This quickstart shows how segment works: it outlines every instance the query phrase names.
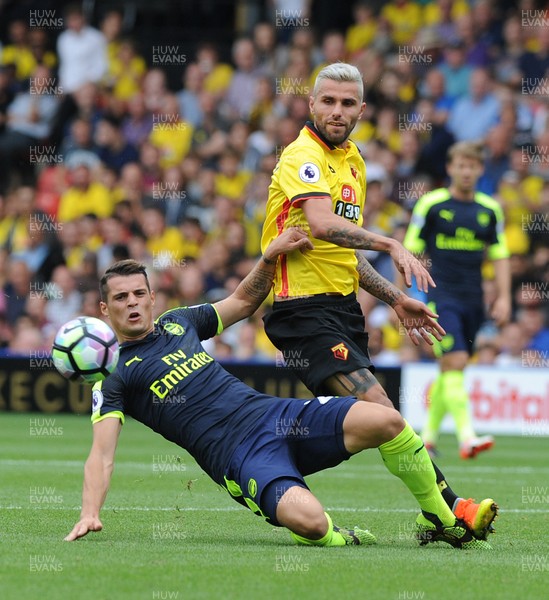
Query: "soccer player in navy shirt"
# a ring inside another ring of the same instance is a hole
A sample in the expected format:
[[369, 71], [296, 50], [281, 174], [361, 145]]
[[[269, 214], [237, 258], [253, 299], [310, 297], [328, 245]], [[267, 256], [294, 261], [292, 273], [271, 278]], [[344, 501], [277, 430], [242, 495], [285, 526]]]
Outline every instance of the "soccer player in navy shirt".
[[428, 291], [429, 306], [439, 315], [439, 322], [447, 333], [440, 343], [435, 343], [435, 351], [439, 358], [440, 374], [432, 386], [427, 420], [422, 436], [430, 453], [435, 454], [440, 425], [446, 413], [450, 412], [455, 421], [461, 457], [467, 459], [491, 448], [494, 442], [491, 436], [478, 437], [474, 431], [470, 414], [469, 398], [464, 385], [464, 369], [472, 352], [475, 337], [485, 317], [482, 283], [482, 264], [486, 258], [493, 262], [498, 296], [490, 308], [490, 316], [499, 327], [509, 320], [511, 309], [511, 282], [509, 256], [504, 237], [503, 211], [495, 199], [475, 190], [483, 171], [483, 149], [481, 144], [470, 142], [460, 142], [449, 148], [447, 166], [451, 181], [449, 187], [432, 191], [421, 197], [415, 205], [404, 243], [408, 250], [418, 254], [426, 252], [432, 265], [431, 273], [438, 286]]
[[415, 496], [422, 510], [417, 519], [419, 542], [444, 541], [456, 547], [487, 549], [486, 530], [476, 531], [454, 515], [442, 497], [428, 453], [421, 440], [396, 410], [382, 405], [358, 401], [355, 397], [321, 397], [307, 400], [281, 399], [258, 393], [229, 374], [202, 348], [200, 341], [212, 337], [230, 325], [254, 313], [271, 289], [278, 256], [314, 247], [303, 231], [292, 227], [271, 242], [259, 262], [229, 297], [215, 304], [173, 309], [153, 321], [154, 292], [150, 288], [144, 266], [132, 260], [120, 261], [107, 270], [100, 283], [102, 313], [108, 318], [122, 346], [117, 369], [103, 382], [94, 385], [92, 410], [93, 444], [85, 465], [82, 508], [80, 519], [65, 539], [70, 542], [103, 527], [99, 515], [110, 483], [118, 437], [126, 414], [131, 416], [188, 451], [211, 478], [226, 489], [233, 498], [274, 525], [287, 527], [296, 542], [303, 545], [334, 546], [375, 543], [375, 538], [368, 530], [338, 528], [304, 482], [304, 476], [336, 465], [364, 449], [377, 447], [388, 470], [400, 478]]

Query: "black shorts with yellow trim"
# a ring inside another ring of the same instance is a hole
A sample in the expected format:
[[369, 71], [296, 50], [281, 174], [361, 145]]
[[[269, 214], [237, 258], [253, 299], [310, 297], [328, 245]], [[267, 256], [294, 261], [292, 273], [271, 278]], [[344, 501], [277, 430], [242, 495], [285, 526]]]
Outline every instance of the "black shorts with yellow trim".
[[368, 350], [368, 335], [365, 331], [365, 318], [354, 293], [346, 296], [328, 295], [323, 294], [305, 298], [275, 302], [272, 311], [263, 317], [266, 333], [273, 344], [281, 351], [285, 366], [292, 369], [314, 395], [321, 395], [331, 393], [324, 385], [326, 379], [337, 373], [349, 373], [362, 368], [367, 368], [374, 372]]
[[351, 457], [344, 445], [343, 422], [350, 408], [358, 400], [353, 397], [341, 397], [327, 396], [313, 399], [277, 399], [253, 430], [236, 449], [224, 474], [224, 486], [233, 498], [256, 514], [266, 519], [269, 524], [281, 526], [276, 517], [278, 502], [289, 488], [296, 486], [308, 489], [303, 477], [337, 465]]

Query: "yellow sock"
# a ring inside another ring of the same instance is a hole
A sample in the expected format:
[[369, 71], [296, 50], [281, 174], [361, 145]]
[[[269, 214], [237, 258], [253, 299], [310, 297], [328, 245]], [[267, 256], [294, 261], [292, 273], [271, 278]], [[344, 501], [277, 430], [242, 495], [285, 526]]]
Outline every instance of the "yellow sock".
[[379, 450], [386, 467], [393, 474], [401, 479], [417, 500], [422, 510], [436, 515], [444, 525], [452, 525], [455, 521], [455, 517], [444, 500], [436, 483], [436, 475], [430, 458], [421, 439], [413, 430], [407, 422], [405, 428], [393, 439], [380, 446]]
[[325, 515], [328, 521], [328, 531], [322, 538], [314, 540], [306, 538], [290, 531], [291, 536], [299, 545], [324, 546], [342, 546], [346, 545], [345, 539], [340, 533], [333, 530], [333, 523], [331, 518], [326, 512]]
[[441, 373], [433, 383], [429, 392], [429, 405], [427, 413], [427, 419], [421, 436], [425, 443], [435, 445], [438, 440], [440, 426], [446, 413], [446, 407], [442, 393], [441, 384]]
[[454, 420], [456, 428], [456, 433], [459, 443], [461, 443], [475, 436], [470, 415], [469, 398], [465, 388], [463, 371], [447, 371], [441, 374], [441, 388], [442, 398], [446, 411], [450, 412]]

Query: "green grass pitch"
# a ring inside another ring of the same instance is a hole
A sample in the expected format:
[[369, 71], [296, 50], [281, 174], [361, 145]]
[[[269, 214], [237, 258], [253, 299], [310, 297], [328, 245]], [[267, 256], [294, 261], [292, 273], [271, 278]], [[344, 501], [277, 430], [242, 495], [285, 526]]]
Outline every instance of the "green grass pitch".
[[489, 554], [456, 550], [442, 543], [420, 548], [413, 538], [413, 524], [417, 510], [415, 501], [400, 481], [385, 471], [376, 450], [365, 452], [342, 465], [309, 478], [309, 485], [329, 510], [336, 524], [366, 526], [379, 537], [376, 547], [312, 548], [296, 547], [285, 530], [270, 526], [234, 502], [200, 470], [190, 455], [134, 421], [128, 420], [121, 433], [111, 490], [102, 513], [104, 530], [71, 544], [61, 541], [78, 519], [84, 462], [91, 444], [91, 425], [87, 416], [2, 413], [0, 443], [0, 596], [3, 600], [50, 599], [109, 600], [289, 598], [310, 599], [489, 599], [547, 598], [549, 586], [549, 438], [534, 437], [498, 437], [494, 451], [468, 463], [458, 459], [454, 437], [442, 438], [440, 464], [455, 490], [466, 496], [495, 498], [502, 508]]

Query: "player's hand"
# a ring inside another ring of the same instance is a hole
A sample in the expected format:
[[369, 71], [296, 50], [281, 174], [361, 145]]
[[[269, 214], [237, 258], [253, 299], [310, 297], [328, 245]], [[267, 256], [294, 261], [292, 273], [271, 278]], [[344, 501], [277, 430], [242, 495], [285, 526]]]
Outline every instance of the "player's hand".
[[423, 338], [428, 344], [433, 345], [433, 337], [440, 342], [446, 332], [439, 324], [436, 320], [439, 316], [432, 311], [422, 302], [409, 297], [403, 294], [403, 299], [398, 301], [393, 307], [400, 321], [413, 343], [417, 346], [419, 345], [419, 337]]
[[505, 325], [509, 322], [511, 315], [511, 301], [508, 297], [500, 296], [494, 302], [491, 308], [490, 315], [498, 327], [501, 327]]
[[396, 243], [390, 253], [391, 258], [399, 272], [404, 275], [405, 282], [407, 287], [411, 287], [412, 283], [412, 278], [415, 277], [418, 289], [424, 292], [428, 291], [429, 286], [436, 287], [435, 283], [431, 276], [420, 260], [415, 257], [399, 243]]
[[302, 229], [298, 227], [290, 227], [284, 231], [276, 238], [271, 242], [265, 251], [264, 256], [269, 260], [275, 260], [281, 254], [285, 254], [297, 249], [303, 251], [313, 249], [314, 247], [306, 232]]
[[83, 517], [74, 527], [70, 533], [64, 538], [64, 541], [73, 541], [80, 538], [84, 536], [91, 531], [101, 531], [103, 527], [102, 523], [98, 517]]

